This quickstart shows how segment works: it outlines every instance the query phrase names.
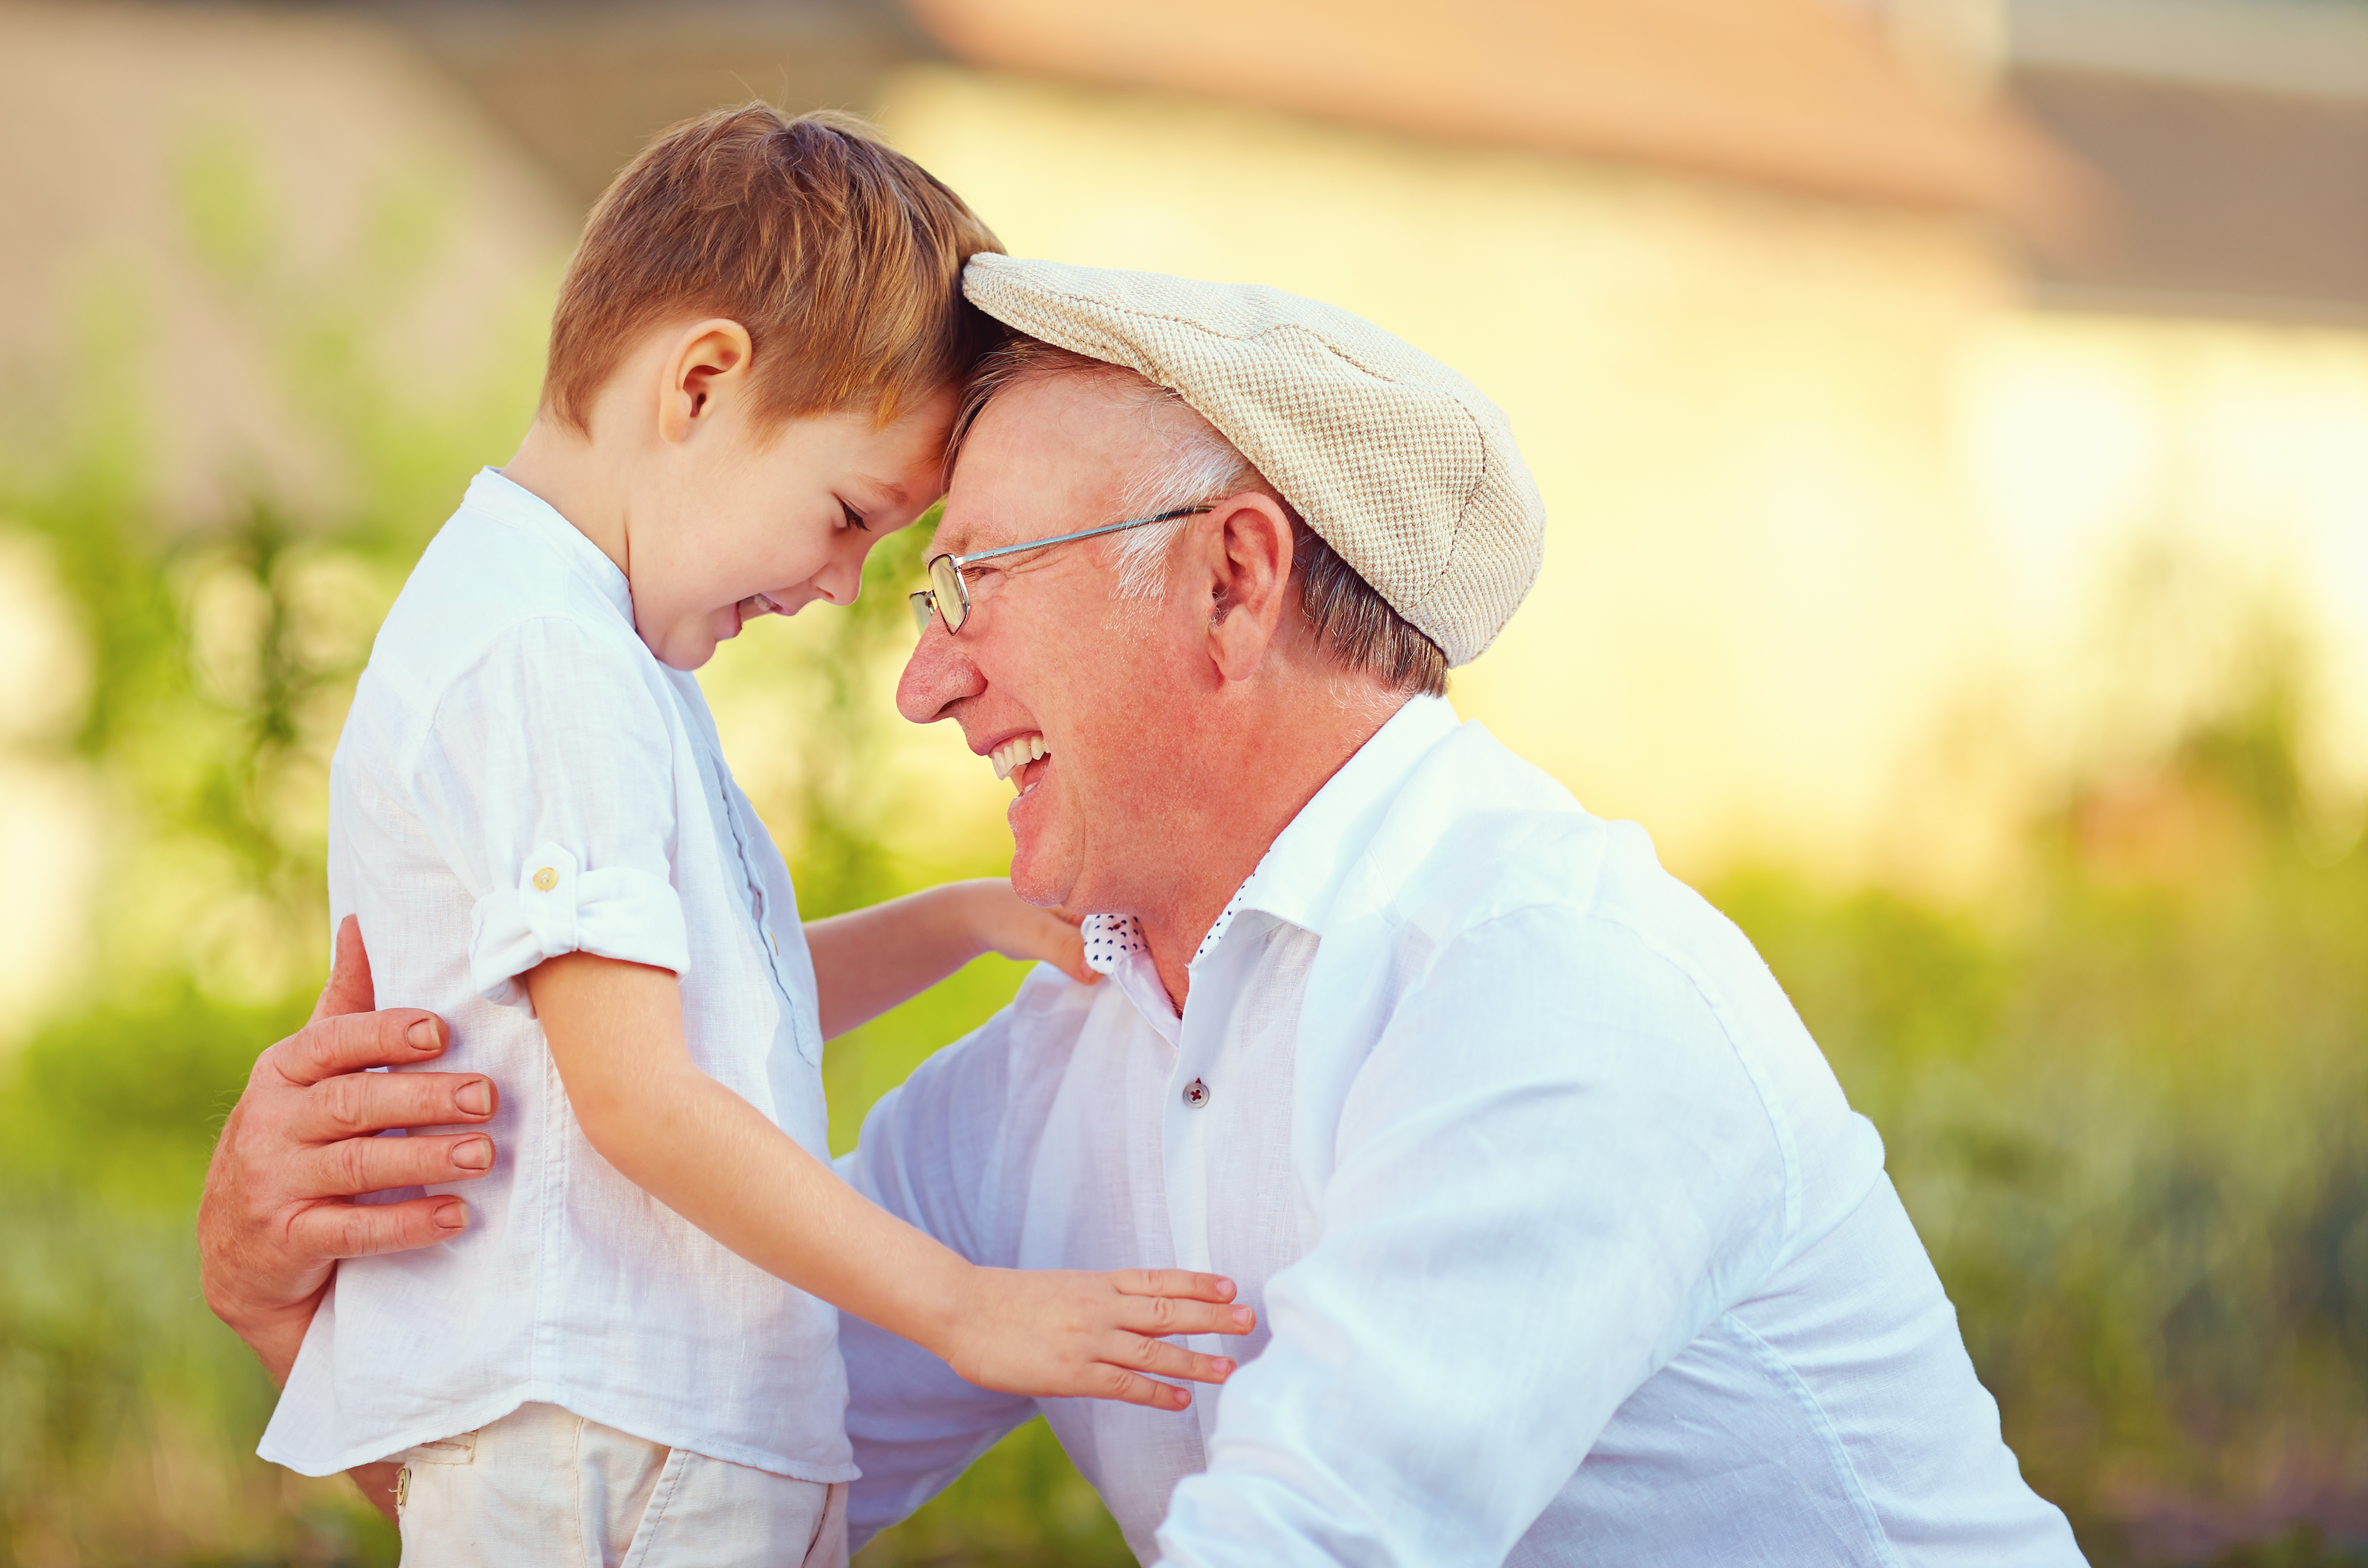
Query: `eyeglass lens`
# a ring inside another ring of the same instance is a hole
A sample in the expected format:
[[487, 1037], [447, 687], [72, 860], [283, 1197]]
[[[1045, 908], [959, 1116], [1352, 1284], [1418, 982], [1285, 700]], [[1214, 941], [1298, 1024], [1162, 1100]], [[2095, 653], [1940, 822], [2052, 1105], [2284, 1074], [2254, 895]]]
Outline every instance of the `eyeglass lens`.
[[950, 634], [960, 631], [967, 618], [968, 608], [962, 580], [951, 556], [941, 554], [928, 562], [928, 570], [936, 611]]

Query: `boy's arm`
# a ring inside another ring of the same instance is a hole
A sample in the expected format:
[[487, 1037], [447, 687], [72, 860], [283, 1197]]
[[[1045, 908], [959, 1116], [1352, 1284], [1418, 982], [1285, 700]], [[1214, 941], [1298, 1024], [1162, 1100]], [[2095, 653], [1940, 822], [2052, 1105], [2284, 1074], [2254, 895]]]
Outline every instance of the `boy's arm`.
[[1002, 878], [950, 883], [843, 915], [809, 922], [804, 929], [817, 980], [821, 1028], [825, 1040], [844, 1034], [925, 990], [985, 952], [1050, 962], [1087, 985], [1100, 977], [1086, 966], [1076, 924], [1022, 902]]
[[666, 971], [578, 952], [546, 960], [524, 976], [575, 1115], [591, 1144], [623, 1175], [729, 1249], [776, 1277], [936, 1353], [963, 1377], [984, 1387], [1042, 1397], [1099, 1396], [1174, 1411], [1190, 1405], [1190, 1394], [1146, 1373], [1221, 1383], [1235, 1363], [1194, 1353], [1157, 1336], [1249, 1331], [1250, 1310], [1233, 1306], [1231, 1282], [1181, 1271], [1022, 1271], [980, 1267], [866, 1200], [739, 1096], [698, 1069], [688, 1056], [677, 978]]

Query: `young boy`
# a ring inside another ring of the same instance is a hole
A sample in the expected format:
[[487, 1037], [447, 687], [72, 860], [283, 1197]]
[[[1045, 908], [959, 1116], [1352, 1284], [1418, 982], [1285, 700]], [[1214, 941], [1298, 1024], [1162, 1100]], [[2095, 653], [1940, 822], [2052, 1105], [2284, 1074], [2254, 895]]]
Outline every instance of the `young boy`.
[[988, 949], [1083, 966], [1076, 933], [993, 882], [957, 884], [802, 930], [781, 858], [726, 770], [693, 671], [752, 617], [853, 600], [870, 544], [914, 520], [939, 493], [954, 392], [985, 330], [958, 291], [962, 261], [996, 243], [954, 196], [909, 162], [838, 124], [749, 107], [677, 127], [628, 167], [595, 210], [555, 314], [543, 405], [507, 470], [484, 472], [424, 555], [380, 633], [332, 767], [331, 914], [358, 914], [382, 999], [437, 1009], [455, 1028], [448, 1060], [504, 1085], [495, 1131], [507, 1163], [474, 1187], [469, 1232], [432, 1251], [349, 1261], [314, 1321], [260, 1451], [316, 1475], [399, 1455], [405, 1562], [458, 1565], [841, 1562], [849, 1459], [834, 1305], [907, 1336], [989, 1388], [1183, 1408], [1189, 1396], [1144, 1372], [1220, 1382], [1233, 1366], [1150, 1336], [1248, 1328], [1220, 1279], [984, 1270], [858, 1198], [826, 1166], [821, 1043]]

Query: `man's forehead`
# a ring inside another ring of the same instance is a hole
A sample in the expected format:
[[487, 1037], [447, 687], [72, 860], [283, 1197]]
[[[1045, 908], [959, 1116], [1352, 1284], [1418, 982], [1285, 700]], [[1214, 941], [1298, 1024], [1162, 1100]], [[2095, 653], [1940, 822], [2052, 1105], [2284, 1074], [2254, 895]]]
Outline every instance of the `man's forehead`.
[[1030, 382], [1005, 390], [983, 411], [954, 460], [935, 549], [956, 553], [1097, 526], [1116, 500], [1124, 480], [1140, 460], [1150, 432], [1130, 420], [1090, 383]]

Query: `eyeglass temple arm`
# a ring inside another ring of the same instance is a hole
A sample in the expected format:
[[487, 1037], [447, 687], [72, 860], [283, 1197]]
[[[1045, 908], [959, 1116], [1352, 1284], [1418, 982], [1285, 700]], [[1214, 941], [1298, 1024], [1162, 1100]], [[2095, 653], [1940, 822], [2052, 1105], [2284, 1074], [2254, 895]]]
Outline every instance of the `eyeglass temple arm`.
[[981, 561], [1060, 543], [1078, 541], [1137, 527], [1172, 520], [1210, 511], [1211, 506], [1204, 505], [1181, 508], [1154, 517], [1122, 521], [1079, 532], [1005, 546], [951, 558], [957, 567]]

